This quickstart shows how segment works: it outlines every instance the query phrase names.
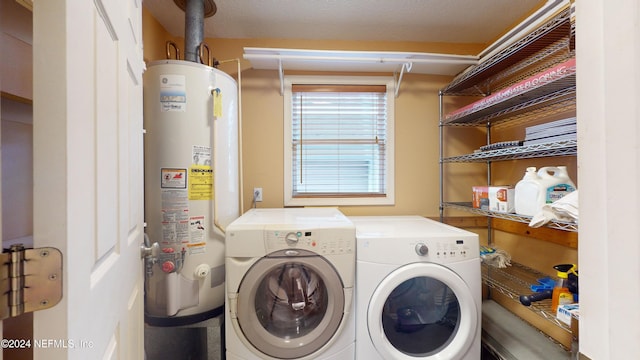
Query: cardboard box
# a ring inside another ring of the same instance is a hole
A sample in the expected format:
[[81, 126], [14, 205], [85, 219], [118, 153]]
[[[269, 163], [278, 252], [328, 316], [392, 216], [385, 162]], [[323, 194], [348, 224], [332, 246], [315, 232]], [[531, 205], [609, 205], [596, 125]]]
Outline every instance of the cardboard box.
[[509, 185], [506, 186], [490, 186], [488, 191], [489, 203], [489, 211], [504, 213], [515, 213], [515, 191], [513, 187]]
[[472, 189], [473, 193], [472, 202], [472, 207], [485, 210], [489, 210], [488, 186], [473, 186]]
[[572, 317], [578, 319], [579, 319], [579, 303], [569, 304], [559, 305], [558, 307], [556, 316], [558, 320], [570, 326], [571, 326], [571, 321]]

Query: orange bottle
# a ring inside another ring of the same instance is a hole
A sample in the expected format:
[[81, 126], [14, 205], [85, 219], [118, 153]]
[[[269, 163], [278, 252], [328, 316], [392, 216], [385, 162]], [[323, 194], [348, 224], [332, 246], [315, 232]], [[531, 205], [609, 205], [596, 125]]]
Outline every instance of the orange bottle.
[[569, 291], [568, 286], [568, 273], [574, 271], [576, 266], [573, 264], [561, 264], [553, 266], [557, 271], [557, 275], [558, 279], [552, 293], [552, 310], [555, 314], [559, 305], [569, 304], [573, 303], [573, 294]]

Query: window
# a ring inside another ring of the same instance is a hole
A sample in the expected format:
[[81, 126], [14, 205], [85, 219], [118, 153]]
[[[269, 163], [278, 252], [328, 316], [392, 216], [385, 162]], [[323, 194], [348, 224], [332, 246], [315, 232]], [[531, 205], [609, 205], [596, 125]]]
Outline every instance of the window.
[[284, 149], [285, 177], [284, 206], [325, 205], [389, 205], [394, 203], [393, 148], [394, 80], [388, 77], [338, 77], [316, 76], [286, 76], [285, 81], [284, 105], [285, 109], [285, 144]]

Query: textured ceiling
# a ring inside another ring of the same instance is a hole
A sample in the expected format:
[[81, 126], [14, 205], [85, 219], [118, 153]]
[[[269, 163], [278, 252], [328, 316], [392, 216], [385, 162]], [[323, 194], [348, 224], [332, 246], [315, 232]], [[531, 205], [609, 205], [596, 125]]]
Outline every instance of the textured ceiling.
[[[217, 7], [217, 14], [205, 19], [204, 31], [207, 38], [266, 38], [382, 41], [405, 41], [489, 44], [545, 2], [543, 0], [336, 0], [214, 0]], [[143, 6], [174, 36], [184, 37], [184, 12], [171, 0], [143, 0]]]

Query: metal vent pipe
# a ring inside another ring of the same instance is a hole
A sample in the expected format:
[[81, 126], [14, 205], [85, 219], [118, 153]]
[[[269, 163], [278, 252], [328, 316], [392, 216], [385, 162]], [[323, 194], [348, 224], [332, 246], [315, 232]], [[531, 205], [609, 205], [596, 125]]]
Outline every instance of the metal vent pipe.
[[217, 8], [213, 0], [174, 0], [177, 6], [178, 6], [185, 11], [185, 60], [195, 62], [199, 62], [198, 55], [198, 48], [203, 41], [204, 27], [204, 18], [206, 17], [213, 16], [217, 10]]
[[185, 60], [194, 62], [198, 62], [197, 50], [203, 39], [204, 27], [204, 4], [203, 0], [186, 0], [185, 21]]

